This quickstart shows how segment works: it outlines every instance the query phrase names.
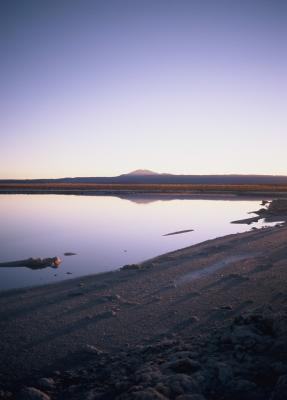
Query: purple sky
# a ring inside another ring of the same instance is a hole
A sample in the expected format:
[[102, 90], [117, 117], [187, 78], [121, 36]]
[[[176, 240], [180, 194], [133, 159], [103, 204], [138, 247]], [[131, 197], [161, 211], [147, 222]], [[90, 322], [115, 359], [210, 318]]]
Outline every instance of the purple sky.
[[287, 174], [287, 0], [104, 0], [100, 1], [74, 0], [6, 0], [0, 4], [0, 87], [1, 93], [0, 144], [0, 178], [10, 178], [117, 175], [138, 168], [147, 168], [162, 172], [199, 174], [212, 173], [254, 173]]

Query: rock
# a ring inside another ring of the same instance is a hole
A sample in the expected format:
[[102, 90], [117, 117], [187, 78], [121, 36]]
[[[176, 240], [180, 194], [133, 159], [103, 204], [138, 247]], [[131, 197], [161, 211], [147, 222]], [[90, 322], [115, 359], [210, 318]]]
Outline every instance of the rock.
[[190, 374], [200, 369], [200, 364], [196, 361], [192, 360], [188, 358], [183, 358], [185, 359], [179, 359], [175, 361], [168, 364], [168, 367], [177, 373], [181, 373]]
[[241, 393], [249, 393], [257, 389], [257, 385], [254, 383], [248, 380], [243, 379], [239, 379], [237, 380], [233, 380], [231, 384], [231, 387], [233, 387], [233, 391]]
[[264, 206], [270, 202], [266, 200], [262, 200], [261, 204], [260, 205]]
[[[184, 394], [189, 394], [200, 393], [200, 390], [198, 385], [196, 381], [190, 376], [185, 374], [181, 374], [177, 373], [166, 377], [166, 381], [165, 383], [169, 386], [170, 390], [174, 396], [178, 396]], [[173, 398], [172, 395], [171, 398]]]
[[17, 267], [18, 265], [19, 267], [24, 266], [31, 269], [40, 269], [44, 268], [49, 267], [57, 268], [61, 263], [62, 261], [59, 257], [55, 256], [56, 257], [42, 258], [36, 258], [32, 257], [28, 259], [7, 263], [7, 265], [13, 266]]
[[72, 297], [83, 296], [84, 294], [82, 291], [80, 292], [72, 292], [67, 294], [67, 296]]
[[233, 326], [246, 326], [248, 325], [253, 331], [257, 331], [257, 333], [267, 335], [273, 335], [274, 333], [274, 322], [273, 318], [270, 317], [266, 317], [261, 314], [255, 313], [250, 313], [252, 314], [243, 315], [239, 315], [239, 316], [235, 318]]
[[128, 265], [124, 265], [121, 269], [122, 270], [137, 270], [141, 268], [142, 267], [138, 264], [126, 264]]
[[203, 369], [193, 374], [192, 377], [194, 378], [198, 385], [200, 389], [200, 393], [206, 393], [204, 394], [210, 393], [213, 389], [214, 382], [218, 382], [217, 370], [213, 369]]
[[275, 214], [287, 212], [287, 199], [274, 199], [269, 205], [267, 210], [268, 210], [269, 213]]
[[116, 317], [117, 315], [116, 311], [112, 310], [108, 311], [107, 310], [106, 316], [109, 317]]
[[73, 256], [78, 254], [76, 253], [70, 252], [66, 252], [65, 251], [64, 256]]
[[280, 362], [276, 362], [271, 365], [272, 368], [275, 372], [277, 374], [280, 376], [281, 375], [283, 375], [287, 374], [287, 363], [285, 362], [286, 363]]
[[231, 305], [223, 305], [225, 306], [220, 306], [221, 311], [222, 310], [225, 310], [232, 311], [232, 309], [233, 309]]
[[248, 224], [248, 225], [259, 221], [260, 217], [250, 217], [252, 218], [248, 218], [239, 220], [232, 221], [231, 223], [236, 224]]
[[89, 353], [91, 353], [97, 355], [101, 355], [105, 353], [104, 351], [95, 346], [87, 344], [86, 346], [85, 344], [84, 350]]
[[161, 394], [167, 397], [168, 399], [170, 396], [170, 389], [165, 385], [160, 382], [161, 383], [156, 384], [155, 389]]
[[230, 364], [223, 363], [219, 363], [217, 364], [218, 374], [218, 378], [222, 385], [226, 385], [232, 380], [233, 376], [233, 372], [231, 367]]
[[167, 400], [167, 397], [166, 397], [161, 394], [156, 390], [153, 388], [148, 388], [146, 389], [141, 391], [129, 393], [131, 394], [126, 397], [123, 397], [123, 399], [138, 400]]
[[275, 341], [271, 349], [272, 353], [277, 355], [286, 359], [287, 355], [287, 343], [286, 338], [279, 338], [279, 339]]
[[12, 398], [13, 394], [11, 392], [3, 390], [0, 389], [0, 399], [4, 399], [4, 400]]
[[226, 345], [227, 344], [231, 344], [232, 342], [232, 336], [228, 333], [223, 333], [220, 337], [220, 339], [219, 337], [221, 343]]
[[242, 346], [243, 349], [253, 349], [259, 344], [263, 344], [264, 340], [261, 336], [253, 332], [249, 327], [245, 326], [237, 326], [231, 335], [231, 339], [233, 344]]
[[33, 387], [27, 387], [23, 389], [22, 389], [17, 398], [17, 400], [51, 400], [50, 396], [40, 390]]
[[186, 395], [181, 395], [176, 397], [176, 400], [206, 400], [206, 398], [200, 394], [188, 394]]
[[38, 382], [38, 386], [42, 389], [53, 389], [55, 386], [55, 382], [53, 378], [41, 378]]
[[185, 350], [186, 351], [178, 351], [172, 352], [171, 356], [170, 357], [170, 361], [176, 361], [180, 359], [186, 359], [184, 358], [194, 359], [198, 357], [198, 353], [197, 352]]
[[270, 400], [286, 400], [287, 398], [287, 374], [285, 375], [280, 376], [275, 386], [275, 388], [270, 398]]
[[[103, 394], [96, 389], [92, 389], [87, 392], [83, 393], [83, 396], [82, 394], [81, 399], [88, 400], [94, 400], [101, 399]], [[71, 395], [70, 399], [71, 399], [75, 396]]]

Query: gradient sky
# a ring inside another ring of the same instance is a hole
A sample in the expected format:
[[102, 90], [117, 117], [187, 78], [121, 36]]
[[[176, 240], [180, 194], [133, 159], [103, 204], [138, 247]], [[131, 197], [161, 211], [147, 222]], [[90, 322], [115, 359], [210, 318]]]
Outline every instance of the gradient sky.
[[0, 4], [0, 108], [0, 178], [24, 178], [76, 176], [106, 176], [115, 175], [139, 168], [146, 168], [162, 172], [193, 174], [236, 173], [287, 174], [287, 0], [281, 0], [56, 0], [3, 0]]

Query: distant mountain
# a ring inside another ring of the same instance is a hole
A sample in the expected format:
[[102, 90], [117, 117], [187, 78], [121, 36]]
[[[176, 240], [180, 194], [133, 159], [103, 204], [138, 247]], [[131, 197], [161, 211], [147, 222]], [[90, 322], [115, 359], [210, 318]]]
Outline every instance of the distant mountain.
[[120, 175], [121, 176], [144, 176], [159, 175], [159, 173], [146, 169], [138, 169], [129, 173]]
[[124, 174], [114, 177], [80, 177], [52, 179], [37, 179], [15, 180], [8, 179], [4, 180], [0, 180], [0, 184], [11, 183], [33, 184], [50, 183], [83, 183], [124, 184], [207, 184], [224, 184], [228, 185], [235, 184], [237, 185], [248, 184], [252, 185], [257, 184], [261, 185], [265, 184], [278, 185], [287, 185], [287, 176], [273, 175], [186, 175], [164, 174], [157, 173], [149, 170], [139, 169], [126, 174]]
[[160, 184], [238, 184], [287, 184], [287, 176], [261, 175], [183, 175], [150, 173], [140, 174], [134, 172], [122, 175], [114, 178], [108, 178], [114, 183], [130, 183], [137, 184], [135, 183]]

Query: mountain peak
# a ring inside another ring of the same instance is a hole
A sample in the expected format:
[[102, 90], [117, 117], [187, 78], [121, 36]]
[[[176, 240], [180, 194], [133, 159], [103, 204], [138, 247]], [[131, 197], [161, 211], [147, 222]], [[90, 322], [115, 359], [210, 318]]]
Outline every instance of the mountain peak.
[[150, 170], [144, 169], [139, 169], [135, 170], [125, 175], [140, 176], [144, 176], [159, 175], [158, 173]]

